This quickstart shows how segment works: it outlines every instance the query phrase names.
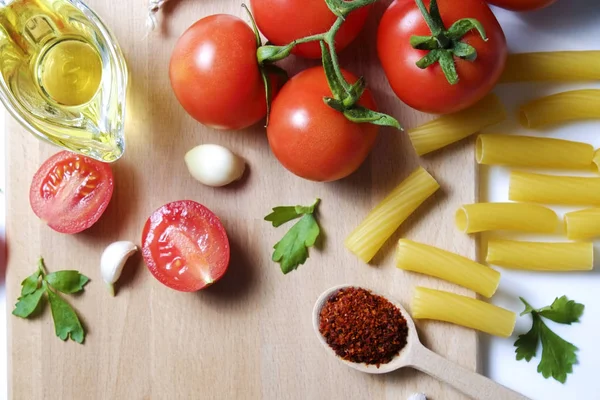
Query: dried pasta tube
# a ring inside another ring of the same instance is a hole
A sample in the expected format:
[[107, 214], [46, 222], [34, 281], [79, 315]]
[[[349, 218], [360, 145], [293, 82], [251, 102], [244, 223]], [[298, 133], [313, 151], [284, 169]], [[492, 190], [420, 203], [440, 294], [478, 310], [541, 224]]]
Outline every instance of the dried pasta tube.
[[600, 80], [600, 51], [559, 51], [555, 52], [541, 52], [509, 54], [504, 71], [500, 79], [500, 83], [544, 81], [595, 81]]
[[593, 162], [595, 165], [599, 173], [600, 171], [600, 148], [598, 151], [597, 149], [594, 155]]
[[534, 100], [521, 106], [519, 113], [519, 120], [522, 126], [534, 129], [565, 122], [577, 120], [581, 120], [596, 119], [600, 118], [600, 89], [584, 89], [559, 93]]
[[548, 233], [555, 232], [558, 224], [558, 218], [556, 214], [553, 210], [539, 205], [523, 203], [476, 203], [463, 206], [456, 211], [455, 222], [458, 229], [466, 233], [472, 233], [497, 230], [503, 230], [527, 232]]
[[540, 174], [521, 172], [513, 172], [510, 174], [509, 193], [509, 199], [515, 201], [530, 202], [550, 204], [581, 205], [600, 205], [600, 178], [590, 177], [562, 176]]
[[345, 240], [345, 246], [362, 260], [368, 262], [374, 257], [377, 252], [407, 218], [428, 198], [439, 189], [439, 184], [425, 169], [419, 167], [372, 210], [363, 221]]
[[476, 159], [479, 164], [490, 165], [501, 165], [521, 167], [568, 169], [577, 169], [588, 170], [593, 166], [594, 148], [590, 144], [559, 139], [536, 137], [498, 134], [482, 134], [477, 137], [476, 148]]
[[533, 242], [506, 240], [497, 240], [489, 240], [486, 262], [497, 265], [509, 268], [526, 270], [547, 271], [588, 271], [593, 269], [594, 260], [593, 251], [593, 243], [589, 242]]
[[493, 125], [506, 119], [506, 112], [498, 97], [493, 94], [490, 94], [468, 109], [451, 114], [445, 115], [424, 124], [420, 126], [409, 130], [408, 134], [415, 149], [418, 155], [423, 155], [434, 151], [463, 139], [481, 130], [486, 127]]
[[416, 287], [412, 301], [412, 316], [416, 319], [430, 319], [448, 322], [502, 337], [508, 337], [512, 334], [516, 321], [516, 314], [503, 308], [472, 298], [448, 292], [421, 287]]
[[571, 240], [588, 239], [600, 236], [600, 208], [593, 208], [589, 209], [566, 213], [564, 217], [564, 221], [566, 229], [567, 238]]
[[500, 278], [499, 272], [487, 266], [480, 264], [465, 257], [431, 246], [405, 239], [401, 239], [398, 243], [396, 262], [397, 267], [404, 270], [416, 272], [436, 277], [456, 284], [472, 290], [488, 298], [494, 294], [499, 284]]

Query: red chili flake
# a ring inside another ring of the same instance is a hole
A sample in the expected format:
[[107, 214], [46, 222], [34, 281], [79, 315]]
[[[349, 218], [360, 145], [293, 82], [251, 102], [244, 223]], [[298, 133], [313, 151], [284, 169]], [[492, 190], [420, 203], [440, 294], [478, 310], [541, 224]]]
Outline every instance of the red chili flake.
[[379, 365], [390, 362], [404, 347], [407, 343], [408, 329], [407, 324], [400, 310], [393, 304], [383, 297], [373, 294], [369, 291], [361, 288], [351, 287], [342, 289], [330, 297], [324, 305], [320, 313], [319, 330], [328, 344], [340, 358], [353, 362]]

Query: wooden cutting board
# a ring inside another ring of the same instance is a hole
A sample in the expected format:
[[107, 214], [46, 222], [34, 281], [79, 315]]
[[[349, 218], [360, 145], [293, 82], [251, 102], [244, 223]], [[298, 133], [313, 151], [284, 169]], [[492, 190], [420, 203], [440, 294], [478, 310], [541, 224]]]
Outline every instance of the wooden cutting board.
[[[7, 278], [8, 314], [18, 294], [20, 281], [34, 270], [38, 255], [44, 256], [49, 270], [78, 269], [93, 279], [80, 297], [69, 297], [88, 329], [84, 346], [56, 339], [49, 309], [37, 320], [23, 320], [9, 315], [9, 390], [11, 399], [350, 399], [404, 399], [419, 390], [436, 399], [449, 400], [463, 398], [453, 390], [415, 371], [405, 370], [383, 376], [369, 376], [347, 368], [325, 353], [314, 335], [310, 319], [313, 303], [323, 290], [343, 282], [364, 285], [392, 294], [408, 306], [415, 284], [468, 293], [450, 284], [395, 269], [393, 258], [395, 241], [404, 236], [471, 257], [477, 255], [474, 241], [454, 229], [452, 216], [459, 205], [476, 201], [476, 171], [472, 141], [466, 141], [424, 159], [417, 158], [406, 134], [383, 128], [373, 154], [356, 174], [340, 182], [327, 184], [308, 182], [289, 174], [271, 155], [263, 128], [258, 126], [245, 132], [218, 132], [196, 123], [181, 109], [171, 90], [167, 74], [170, 53], [179, 35], [197, 19], [215, 13], [229, 13], [246, 18], [238, 0], [179, 1], [168, 7], [160, 29], [146, 37], [146, 0], [89, 0], [90, 4], [114, 31], [128, 60], [131, 78], [128, 97], [127, 150], [124, 158], [114, 165], [116, 185], [112, 202], [101, 220], [86, 232], [72, 236], [57, 234], [38, 220], [29, 207], [28, 194], [33, 172], [57, 149], [36, 139], [8, 118], [8, 237], [9, 259]], [[139, 256], [131, 260], [115, 299], [109, 296], [99, 274], [99, 258], [104, 247], [115, 240], [140, 241], [142, 228], [150, 213], [166, 202], [188, 198], [203, 203], [220, 216], [231, 238], [232, 262], [224, 280], [202, 292], [191, 294], [179, 293], [164, 287], [150, 275]], [[388, 242], [370, 265], [365, 265], [343, 247], [344, 238], [379, 201], [421, 163], [440, 182], [442, 189], [413, 215]], [[262, 220], [272, 206], [312, 202], [316, 196], [321, 197], [320, 220], [326, 236], [322, 250], [311, 250], [310, 261], [285, 277], [270, 259], [272, 247], [286, 230], [273, 228]], [[349, 70], [365, 75], [381, 109], [396, 116], [408, 128], [432, 118], [405, 107], [392, 93], [378, 64], [375, 48], [376, 25], [388, 2], [374, 6], [365, 32], [340, 59]], [[182, 160], [186, 151], [200, 143], [215, 143], [227, 146], [247, 159], [250, 172], [243, 182], [227, 188], [211, 189], [192, 180]], [[477, 368], [477, 335], [472, 331], [442, 323], [420, 322], [421, 339], [429, 347], [468, 368]], [[302, 66], [296, 60], [284, 64], [294, 74]]]

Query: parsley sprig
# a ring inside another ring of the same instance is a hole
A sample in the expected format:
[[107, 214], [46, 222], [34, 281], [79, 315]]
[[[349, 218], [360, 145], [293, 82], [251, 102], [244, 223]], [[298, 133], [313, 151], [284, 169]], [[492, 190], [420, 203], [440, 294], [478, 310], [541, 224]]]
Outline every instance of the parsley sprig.
[[84, 329], [74, 310], [57, 292], [71, 294], [81, 292], [90, 279], [74, 270], [64, 270], [47, 274], [44, 263], [43, 258], [39, 258], [37, 269], [34, 273], [23, 280], [21, 284], [21, 294], [12, 313], [16, 316], [23, 318], [27, 318], [33, 315], [42, 308], [43, 298], [45, 293], [50, 306], [55, 328], [56, 335], [64, 341], [69, 338], [78, 343], [83, 343], [85, 336]]
[[280, 264], [282, 272], [286, 274], [298, 268], [298, 266], [304, 264], [309, 256], [308, 249], [314, 245], [320, 234], [320, 228], [315, 215], [316, 208], [320, 201], [317, 197], [315, 202], [309, 206], [288, 206], [274, 207], [272, 212], [264, 218], [265, 220], [271, 222], [274, 227], [278, 227], [290, 221], [300, 218], [277, 244], [275, 244], [272, 260]]
[[516, 360], [525, 359], [528, 363], [537, 353], [538, 345], [541, 341], [542, 349], [541, 360], [536, 370], [546, 378], [551, 377], [564, 384], [568, 374], [572, 373], [573, 365], [577, 363], [577, 347], [563, 339], [551, 330], [545, 323], [542, 318], [546, 318], [555, 322], [569, 325], [578, 321], [584, 310], [584, 305], [568, 299], [565, 295], [555, 299], [551, 305], [535, 310], [525, 299], [520, 298], [526, 307], [521, 316], [531, 314], [533, 322], [530, 331], [520, 336], [514, 344], [516, 348]]

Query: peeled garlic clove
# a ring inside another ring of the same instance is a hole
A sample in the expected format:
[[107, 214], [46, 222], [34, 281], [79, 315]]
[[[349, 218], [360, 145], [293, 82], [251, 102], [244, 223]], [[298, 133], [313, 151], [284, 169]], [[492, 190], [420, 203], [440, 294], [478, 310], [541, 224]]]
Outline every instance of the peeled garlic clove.
[[224, 186], [240, 179], [245, 171], [245, 164], [244, 160], [226, 148], [222, 146], [211, 144], [200, 145], [190, 150], [185, 156], [185, 161], [191, 175], [200, 182], [208, 186], [217, 187]]
[[118, 241], [109, 245], [104, 251], [101, 257], [100, 265], [102, 278], [105, 281], [112, 296], [114, 296], [114, 287], [113, 285], [120, 277], [125, 264], [128, 258], [135, 253], [138, 249], [134, 243], [127, 241]]

